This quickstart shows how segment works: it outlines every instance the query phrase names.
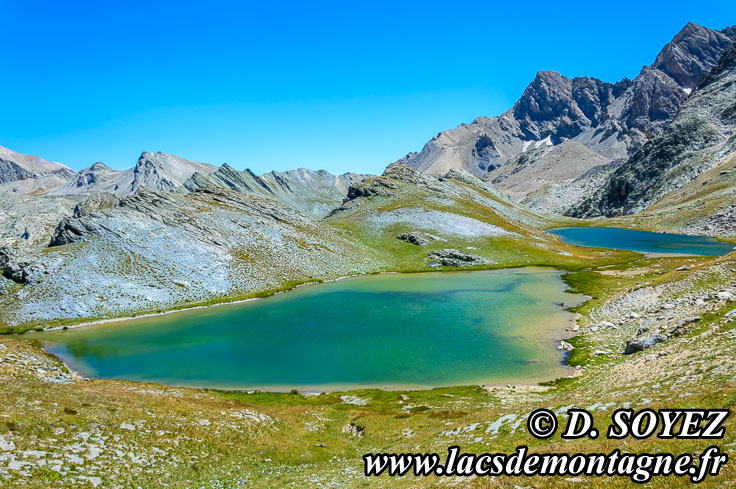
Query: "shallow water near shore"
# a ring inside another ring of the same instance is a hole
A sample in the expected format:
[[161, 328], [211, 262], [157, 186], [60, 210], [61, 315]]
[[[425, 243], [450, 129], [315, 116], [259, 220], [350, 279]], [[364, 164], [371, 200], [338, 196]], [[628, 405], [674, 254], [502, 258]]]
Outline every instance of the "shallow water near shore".
[[559, 228], [546, 229], [550, 233], [559, 236], [563, 242], [579, 246], [618, 249], [646, 253], [659, 253], [682, 254], [705, 256], [722, 256], [734, 250], [734, 243], [721, 242], [708, 237], [658, 233], [618, 228], [594, 227], [563, 227]]
[[555, 379], [567, 373], [554, 340], [562, 338], [573, 317], [560, 306], [580, 303], [581, 297], [564, 293], [560, 272], [550, 269], [527, 268], [487, 271], [396, 274], [362, 277], [305, 287], [265, 299], [247, 303], [38, 334], [47, 349], [85, 376], [157, 382], [192, 387], [323, 390], [365, 387], [423, 387], [477, 383], [530, 382]]

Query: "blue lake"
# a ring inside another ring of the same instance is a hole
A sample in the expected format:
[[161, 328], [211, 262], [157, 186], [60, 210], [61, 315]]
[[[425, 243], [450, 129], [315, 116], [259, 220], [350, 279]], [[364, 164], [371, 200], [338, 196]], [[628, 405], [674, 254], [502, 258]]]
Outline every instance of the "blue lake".
[[709, 237], [691, 236], [649, 232], [617, 228], [599, 227], [560, 227], [546, 230], [550, 233], [557, 235], [565, 243], [581, 246], [627, 250], [646, 253], [672, 253], [705, 256], [722, 256], [734, 250], [734, 243], [721, 242]]
[[568, 294], [557, 270], [531, 268], [488, 271], [397, 274], [364, 277], [306, 287], [249, 303], [208, 308], [122, 322], [37, 334], [49, 350], [87, 376], [159, 382], [179, 385], [233, 388], [309, 389], [428, 386], [549, 380], [567, 374], [555, 341], [562, 337], [573, 316], [560, 306], [577, 304], [581, 297]]

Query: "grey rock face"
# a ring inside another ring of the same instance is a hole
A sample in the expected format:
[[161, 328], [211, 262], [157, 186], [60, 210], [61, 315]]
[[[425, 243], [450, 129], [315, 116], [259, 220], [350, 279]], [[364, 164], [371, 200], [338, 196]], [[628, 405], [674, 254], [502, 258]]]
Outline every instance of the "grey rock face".
[[736, 123], [734, 100], [736, 100], [736, 45], [731, 44], [722, 57], [719, 63], [694, 91], [671, 124], [656, 138], [647, 144], [607, 178], [601, 190], [570, 210], [568, 214], [580, 217], [609, 216], [633, 213], [644, 209], [666, 194], [685, 185], [702, 173], [718, 164], [721, 157], [734, 149], [735, 143], [732, 136]]
[[633, 339], [627, 342], [626, 347], [624, 354], [629, 355], [649, 348], [659, 343], [667, 340], [666, 336], [659, 334], [654, 334], [646, 337]]
[[120, 199], [115, 195], [108, 192], [101, 192], [103, 193], [94, 194], [75, 206], [74, 211], [74, 217], [77, 218], [91, 215], [94, 212], [115, 207], [120, 203]]
[[658, 55], [652, 67], [665, 73], [683, 87], [695, 88], [699, 83], [719, 61], [724, 50], [736, 36], [733, 26], [719, 31], [707, 29], [689, 22]]
[[65, 217], [71, 216], [79, 198], [72, 197], [53, 197], [24, 195], [16, 193], [0, 193], [0, 244], [4, 244], [18, 250], [27, 250], [27, 249], [47, 246], [59, 221]]
[[32, 179], [34, 174], [12, 161], [0, 159], [0, 184], [3, 184], [19, 180]]
[[432, 252], [428, 255], [431, 259], [435, 260], [443, 266], [460, 267], [471, 265], [476, 265], [489, 263], [486, 259], [477, 255], [472, 254], [453, 249], [443, 249]]
[[[652, 66], [644, 68], [633, 81], [624, 79], [617, 83], [609, 83], [593, 78], [582, 77], [570, 79], [555, 72], [540, 71], [511, 109], [499, 117], [479, 117], [472, 122], [440, 133], [429, 141], [419, 153], [410, 153], [399, 161], [425, 173], [442, 175], [454, 168], [461, 168], [479, 176], [503, 166], [516, 157], [529, 151], [570, 141], [584, 145], [599, 157], [602, 165], [615, 160], [627, 158], [669, 123], [687, 99], [689, 93], [716, 63], [733, 36], [733, 30], [715, 31], [689, 23], [660, 53]], [[569, 183], [548, 177], [541, 185]], [[568, 178], [577, 178], [590, 168], [586, 168]], [[533, 169], [522, 169], [522, 177]], [[561, 164], [575, 163], [572, 159]], [[498, 186], [504, 190], [502, 181]]]

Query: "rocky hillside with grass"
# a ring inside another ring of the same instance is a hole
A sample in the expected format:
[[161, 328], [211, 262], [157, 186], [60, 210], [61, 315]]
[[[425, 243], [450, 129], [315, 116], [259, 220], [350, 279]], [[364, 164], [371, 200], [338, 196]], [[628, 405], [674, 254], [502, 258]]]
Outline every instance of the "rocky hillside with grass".
[[160, 311], [180, 307], [238, 299], [294, 286], [299, 283], [330, 279], [345, 275], [377, 270], [379, 262], [374, 252], [339, 231], [320, 224], [277, 201], [229, 190], [209, 189], [190, 193], [139, 191], [128, 197], [119, 197], [108, 193], [96, 194], [75, 207], [72, 215], [63, 219], [57, 224], [48, 246], [28, 250], [21, 254], [7, 249], [4, 267], [5, 275], [15, 282], [10, 291], [0, 297], [3, 321], [6, 325], [74, 321]]

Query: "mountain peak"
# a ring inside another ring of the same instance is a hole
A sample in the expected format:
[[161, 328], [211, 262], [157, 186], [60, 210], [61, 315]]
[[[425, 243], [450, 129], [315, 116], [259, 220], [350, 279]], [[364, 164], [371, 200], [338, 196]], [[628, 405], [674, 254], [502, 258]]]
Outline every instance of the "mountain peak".
[[720, 31], [715, 31], [693, 23], [688, 23], [660, 52], [651, 67], [661, 71], [677, 82], [679, 86], [686, 88], [694, 88], [718, 62], [722, 53], [732, 40], [732, 36]]
[[81, 171], [79, 172], [81, 173], [87, 171], [111, 170], [113, 170], [108, 166], [102, 162], [99, 161]]

